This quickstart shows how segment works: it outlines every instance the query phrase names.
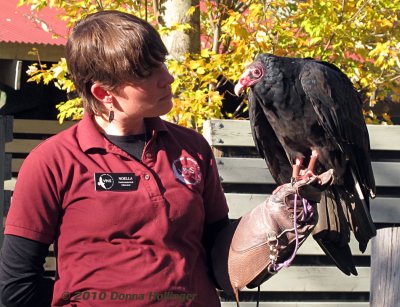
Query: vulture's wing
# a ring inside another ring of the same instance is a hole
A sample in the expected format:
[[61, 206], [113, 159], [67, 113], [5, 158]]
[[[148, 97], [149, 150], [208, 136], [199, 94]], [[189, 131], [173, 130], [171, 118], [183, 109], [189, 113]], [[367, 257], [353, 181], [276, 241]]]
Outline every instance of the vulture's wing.
[[292, 174], [292, 167], [281, 144], [280, 143], [275, 133], [265, 116], [260, 103], [257, 103], [257, 98], [251, 90], [249, 93], [249, 116], [253, 138], [257, 149], [261, 157], [264, 158], [275, 181], [279, 184], [283, 184], [289, 182]]
[[348, 191], [350, 195], [359, 195], [355, 197], [344, 199], [344, 210], [347, 215], [347, 219], [357, 239], [360, 243], [360, 250], [364, 251], [368, 242], [376, 233], [369, 211], [369, 195], [375, 195], [375, 184], [369, 154], [370, 145], [368, 133], [361, 110], [361, 101], [350, 80], [335, 66], [329, 63], [312, 61], [306, 62], [300, 74], [300, 78], [304, 91], [310, 100], [322, 126], [330, 138], [337, 144], [348, 160], [344, 189]]
[[324, 128], [326, 132], [339, 146], [350, 162], [357, 181], [361, 184], [361, 188], [365, 198], [375, 194], [375, 183], [369, 156], [370, 145], [368, 131], [362, 113], [362, 106], [361, 99], [350, 81], [345, 74], [332, 64], [320, 61], [320, 62], [310, 60], [306, 62], [300, 74], [300, 79], [305, 93], [310, 99], [315, 111], [319, 118], [319, 122]]

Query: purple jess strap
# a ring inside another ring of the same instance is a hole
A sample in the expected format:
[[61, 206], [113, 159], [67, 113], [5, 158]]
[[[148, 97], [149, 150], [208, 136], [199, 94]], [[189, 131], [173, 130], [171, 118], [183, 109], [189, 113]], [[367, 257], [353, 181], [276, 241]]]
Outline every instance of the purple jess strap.
[[[270, 271], [275, 272], [275, 273], [282, 269], [284, 267], [286, 268], [290, 266], [294, 259], [297, 253], [299, 246], [299, 238], [298, 231], [297, 218], [297, 214], [293, 214], [293, 229], [295, 233], [295, 248], [290, 258], [280, 264], [271, 264]], [[303, 206], [303, 213], [301, 217], [301, 222], [306, 222], [310, 220], [313, 216], [314, 215], [314, 211], [313, 207], [306, 199], [302, 198], [301, 198]], [[293, 206], [294, 213], [297, 213], [297, 206], [298, 194], [296, 193], [294, 197], [294, 208]]]

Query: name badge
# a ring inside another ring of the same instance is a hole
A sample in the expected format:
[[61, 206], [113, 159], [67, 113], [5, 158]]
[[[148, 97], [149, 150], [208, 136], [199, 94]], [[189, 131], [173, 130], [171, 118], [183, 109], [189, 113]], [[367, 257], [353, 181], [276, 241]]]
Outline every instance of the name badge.
[[94, 173], [95, 185], [95, 191], [132, 191], [137, 190], [137, 184], [138, 180], [134, 173]]

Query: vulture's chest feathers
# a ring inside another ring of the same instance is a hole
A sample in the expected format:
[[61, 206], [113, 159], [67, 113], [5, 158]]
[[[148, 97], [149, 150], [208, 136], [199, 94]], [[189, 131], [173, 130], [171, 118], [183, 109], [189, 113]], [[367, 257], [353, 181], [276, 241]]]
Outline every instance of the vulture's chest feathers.
[[253, 92], [255, 99], [252, 103], [259, 103], [265, 115], [271, 126], [276, 132], [282, 143], [297, 143], [301, 142], [306, 146], [311, 140], [313, 144], [320, 139], [323, 133], [323, 128], [319, 125], [317, 116], [309, 99], [304, 92], [299, 77], [299, 71], [302, 67], [298, 63], [294, 63], [282, 62], [284, 63], [269, 62], [266, 66], [266, 74], [263, 80], [254, 87]]

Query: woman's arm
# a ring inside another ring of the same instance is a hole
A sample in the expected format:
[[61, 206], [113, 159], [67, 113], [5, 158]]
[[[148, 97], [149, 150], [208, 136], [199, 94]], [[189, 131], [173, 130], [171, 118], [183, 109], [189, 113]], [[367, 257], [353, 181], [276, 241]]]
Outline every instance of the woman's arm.
[[12, 235], [5, 235], [3, 244], [0, 255], [0, 292], [1, 302], [6, 306], [15, 306], [22, 307], [27, 306], [32, 307], [36, 306], [41, 307], [50, 306], [52, 298], [54, 281], [52, 279], [44, 277], [44, 269], [43, 265], [49, 249], [49, 244], [47, 244]]

